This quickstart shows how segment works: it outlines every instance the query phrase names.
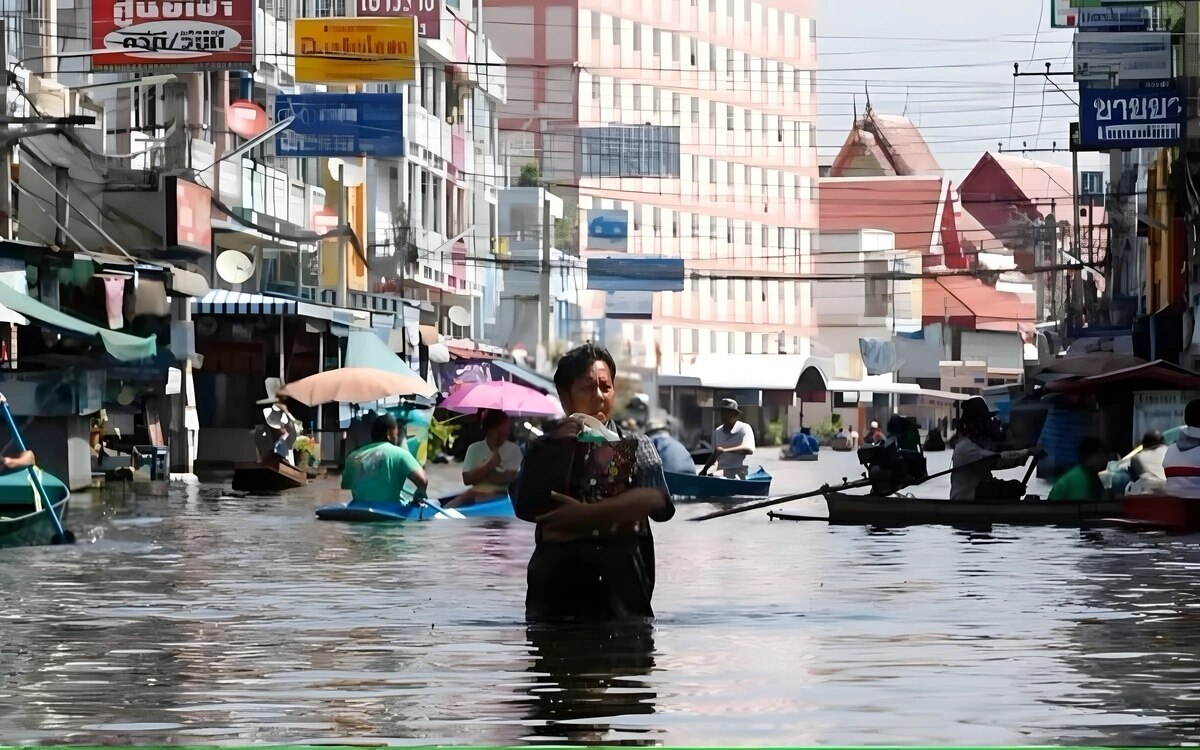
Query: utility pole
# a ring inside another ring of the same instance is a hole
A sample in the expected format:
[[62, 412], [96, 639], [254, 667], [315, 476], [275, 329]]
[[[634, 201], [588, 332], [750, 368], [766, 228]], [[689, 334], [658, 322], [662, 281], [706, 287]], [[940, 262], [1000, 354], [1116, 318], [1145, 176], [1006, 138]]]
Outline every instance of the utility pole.
[[336, 304], [343, 307], [348, 306], [348, 285], [347, 274], [346, 241], [347, 208], [346, 204], [345, 163], [341, 161], [338, 165], [338, 177], [337, 223], [339, 230], [337, 241], [337, 281]]
[[[12, 220], [12, 198], [13, 188], [11, 180], [14, 142], [8, 140], [6, 131], [3, 143], [0, 147], [2, 150], [0, 182], [0, 236], [14, 240]], [[0, 112], [7, 117], [9, 110], [9, 84], [8, 79], [10, 67], [8, 63], [8, 46], [7, 19], [0, 17], [0, 59], [4, 64], [4, 79], [2, 93], [0, 97]], [[6, 125], [3, 130], [9, 131]]]
[[551, 269], [551, 250], [553, 238], [553, 224], [551, 214], [551, 203], [543, 187], [542, 246], [542, 253], [539, 292], [539, 357], [539, 366], [548, 368], [550, 360], [550, 341], [551, 337], [550, 326], [551, 319], [550, 314], [552, 306], [550, 277]]

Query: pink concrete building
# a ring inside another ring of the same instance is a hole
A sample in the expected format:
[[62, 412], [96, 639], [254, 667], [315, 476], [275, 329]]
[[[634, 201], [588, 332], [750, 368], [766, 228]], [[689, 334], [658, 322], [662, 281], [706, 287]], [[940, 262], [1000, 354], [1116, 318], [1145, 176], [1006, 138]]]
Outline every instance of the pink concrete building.
[[[809, 284], [794, 277], [805, 269], [817, 227], [816, 93], [816, 32], [813, 0], [662, 0], [653, 4], [630, 0], [485, 0], [487, 28], [508, 65], [508, 103], [501, 108], [502, 155], [507, 154], [515, 171], [528, 160], [540, 163], [542, 176], [581, 211], [581, 224], [592, 209], [623, 209], [629, 214], [629, 253], [685, 258], [689, 276], [685, 292], [656, 294], [652, 320], [607, 325], [611, 343], [619, 337], [631, 362], [673, 372], [697, 354], [808, 354], [813, 322]], [[585, 301], [585, 317], [602, 315], [603, 296]]]

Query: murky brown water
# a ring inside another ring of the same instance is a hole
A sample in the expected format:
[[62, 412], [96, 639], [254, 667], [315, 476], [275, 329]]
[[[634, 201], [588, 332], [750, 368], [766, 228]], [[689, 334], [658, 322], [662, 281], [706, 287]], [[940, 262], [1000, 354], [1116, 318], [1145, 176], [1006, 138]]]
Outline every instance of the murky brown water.
[[[1054, 529], [998, 529], [986, 536], [933, 527], [887, 532], [804, 523], [768, 522], [763, 511], [701, 523], [682, 522], [713, 507], [683, 506], [677, 520], [659, 527], [658, 625], [645, 631], [529, 633], [523, 621], [524, 572], [533, 529], [520, 521], [482, 520], [379, 527], [317, 522], [311, 510], [339, 494], [329, 484], [276, 498], [217, 500], [219, 487], [173, 487], [169, 496], [113, 492], [73, 506], [71, 524], [82, 542], [74, 547], [0, 550], [0, 742], [244, 743], [366, 740], [396, 744], [546, 742], [672, 744], [1141, 743], [1200, 741], [1200, 539]], [[818, 464], [767, 464], [778, 475], [775, 491], [801, 490], [854, 472], [852, 457], [826, 453]]]

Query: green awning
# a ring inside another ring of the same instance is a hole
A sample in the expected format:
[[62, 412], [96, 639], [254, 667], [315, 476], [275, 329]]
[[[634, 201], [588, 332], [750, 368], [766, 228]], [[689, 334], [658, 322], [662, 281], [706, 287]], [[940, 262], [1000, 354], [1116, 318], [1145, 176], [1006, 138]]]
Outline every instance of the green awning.
[[119, 361], [132, 362], [154, 357], [157, 352], [155, 337], [143, 338], [103, 328], [52, 308], [31, 297], [23, 295], [7, 285], [0, 284], [0, 304], [28, 318], [32, 322], [53, 330], [87, 339], [102, 345], [109, 354]]

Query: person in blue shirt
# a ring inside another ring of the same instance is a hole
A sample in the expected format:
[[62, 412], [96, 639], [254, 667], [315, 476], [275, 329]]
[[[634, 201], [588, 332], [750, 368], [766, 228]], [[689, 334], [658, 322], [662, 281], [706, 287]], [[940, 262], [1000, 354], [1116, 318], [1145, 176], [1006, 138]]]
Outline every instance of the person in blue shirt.
[[670, 435], [667, 424], [663, 421], [658, 419], [651, 419], [647, 424], [645, 433], [654, 446], [662, 461], [664, 471], [674, 473], [682, 473], [695, 474], [697, 470], [694, 460], [684, 445]]

